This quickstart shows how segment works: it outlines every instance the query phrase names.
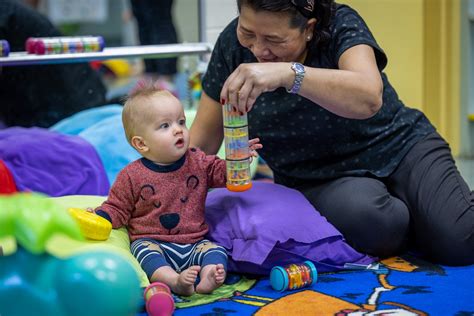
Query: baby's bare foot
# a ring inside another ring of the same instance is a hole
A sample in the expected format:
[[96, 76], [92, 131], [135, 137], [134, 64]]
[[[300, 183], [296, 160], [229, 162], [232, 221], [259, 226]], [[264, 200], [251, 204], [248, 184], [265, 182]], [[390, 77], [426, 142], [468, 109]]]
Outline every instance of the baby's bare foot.
[[196, 292], [204, 294], [212, 293], [216, 289], [223, 284], [224, 280], [225, 280], [226, 274], [224, 267], [221, 263], [216, 265], [208, 265], [203, 268], [201, 274], [201, 279], [199, 283], [196, 288]]
[[178, 277], [177, 282], [175, 287], [174, 285], [173, 292], [174, 292], [179, 295], [188, 296], [192, 295], [195, 291], [194, 288], [194, 284], [197, 278], [198, 274], [200, 270], [200, 266], [192, 266], [187, 269], [181, 272]]

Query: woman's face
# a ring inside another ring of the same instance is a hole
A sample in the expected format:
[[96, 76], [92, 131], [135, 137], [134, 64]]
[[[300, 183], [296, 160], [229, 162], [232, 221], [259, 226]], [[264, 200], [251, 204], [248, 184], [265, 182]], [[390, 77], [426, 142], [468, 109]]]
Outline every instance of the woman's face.
[[297, 61], [302, 62], [306, 52], [307, 42], [311, 38], [313, 27], [310, 23], [303, 32], [298, 28], [290, 28], [290, 17], [286, 14], [282, 14], [266, 11], [254, 11], [251, 7], [243, 5], [240, 13], [237, 30], [237, 36], [241, 45], [251, 50], [259, 62], [286, 62]]

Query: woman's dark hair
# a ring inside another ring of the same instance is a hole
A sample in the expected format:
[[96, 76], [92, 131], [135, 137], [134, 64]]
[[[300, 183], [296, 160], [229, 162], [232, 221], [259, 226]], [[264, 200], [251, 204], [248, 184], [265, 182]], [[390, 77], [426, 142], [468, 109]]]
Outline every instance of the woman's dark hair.
[[321, 48], [329, 41], [331, 35], [329, 29], [330, 23], [335, 11], [336, 7], [334, 0], [237, 0], [237, 6], [240, 13], [242, 6], [248, 6], [257, 12], [260, 11], [265, 11], [285, 13], [290, 16], [290, 26], [295, 28], [298, 27], [301, 31], [305, 29], [306, 23], [309, 19], [314, 17], [317, 21], [315, 27], [313, 37], [310, 43], [311, 46]]

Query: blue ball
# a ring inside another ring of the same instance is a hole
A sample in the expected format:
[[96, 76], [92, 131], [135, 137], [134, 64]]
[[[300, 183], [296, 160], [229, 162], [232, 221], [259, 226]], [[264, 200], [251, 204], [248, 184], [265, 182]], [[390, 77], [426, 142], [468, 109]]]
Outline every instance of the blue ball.
[[72, 316], [78, 315], [112, 315], [116, 316], [127, 315], [133, 315], [137, 313], [139, 309], [141, 301], [141, 290], [138, 275], [130, 263], [123, 257], [117, 254], [109, 252], [91, 252], [81, 254], [68, 258], [58, 269], [55, 281], [58, 295], [58, 301], [63, 307], [64, 314]]

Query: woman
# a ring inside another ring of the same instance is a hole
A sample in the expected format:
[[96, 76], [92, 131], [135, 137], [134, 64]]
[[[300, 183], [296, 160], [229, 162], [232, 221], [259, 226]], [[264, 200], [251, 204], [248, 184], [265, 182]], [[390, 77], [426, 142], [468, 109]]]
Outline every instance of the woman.
[[443, 264], [458, 265], [474, 263], [474, 195], [458, 172], [448, 146], [422, 112], [404, 106], [383, 72], [388, 60], [362, 18], [350, 7], [336, 4], [330, 0], [238, 0], [239, 17], [230, 23], [219, 36], [203, 81], [203, 93], [200, 107], [191, 130], [192, 143], [208, 153], [216, 153], [223, 138], [221, 103], [229, 102], [241, 112], [248, 112], [250, 137], [259, 137], [264, 147], [259, 152], [274, 172], [275, 182], [300, 190], [322, 215], [341, 231], [349, 243], [359, 251], [381, 257], [399, 254], [408, 246], [415, 247], [428, 258]]

